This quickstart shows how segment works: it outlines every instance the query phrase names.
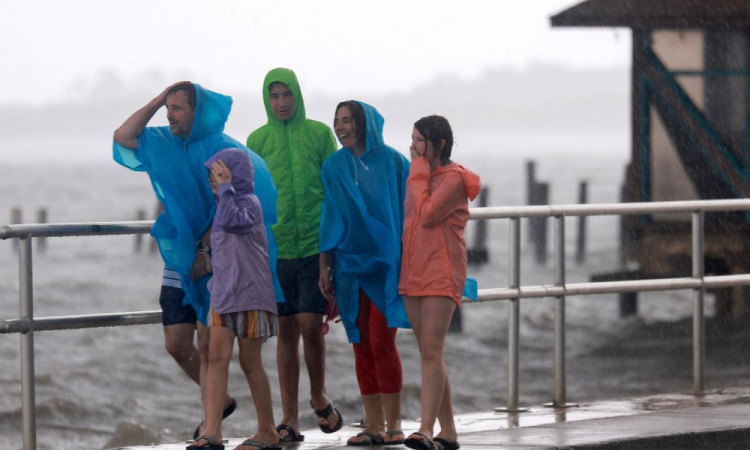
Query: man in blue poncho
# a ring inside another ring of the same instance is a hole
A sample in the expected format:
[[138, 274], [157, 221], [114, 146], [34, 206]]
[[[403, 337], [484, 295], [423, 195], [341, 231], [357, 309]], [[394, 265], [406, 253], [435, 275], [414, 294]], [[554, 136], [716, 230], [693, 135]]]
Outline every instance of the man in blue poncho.
[[[256, 194], [261, 202], [268, 239], [270, 261], [277, 301], [283, 301], [275, 270], [277, 249], [270, 225], [276, 222], [276, 190], [264, 161], [246, 147], [223, 133], [224, 126], [231, 109], [232, 99], [189, 82], [180, 82], [169, 87], [130, 117], [114, 132], [114, 160], [129, 169], [148, 173], [157, 198], [164, 205], [164, 213], [159, 216], [150, 233], [156, 240], [165, 265], [160, 300], [167, 350], [189, 377], [202, 386], [205, 379], [208, 348], [207, 315], [209, 307], [207, 284], [211, 270], [210, 259], [210, 228], [215, 210], [215, 203], [204, 164], [213, 155], [226, 148], [237, 148], [248, 152], [255, 168]], [[169, 126], [147, 127], [148, 122], [162, 106], [166, 106]], [[225, 401], [224, 418], [234, 411], [237, 403], [228, 395]], [[192, 343], [197, 322], [199, 350]]]

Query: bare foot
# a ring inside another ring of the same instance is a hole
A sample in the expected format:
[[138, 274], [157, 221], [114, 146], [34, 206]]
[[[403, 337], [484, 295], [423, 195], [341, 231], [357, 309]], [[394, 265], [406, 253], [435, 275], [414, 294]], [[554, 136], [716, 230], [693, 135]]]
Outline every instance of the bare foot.
[[223, 443], [221, 434], [215, 434], [213, 435], [201, 435], [195, 440], [191, 443], [191, 447], [206, 447], [210, 445], [215, 445]]
[[365, 429], [364, 431], [359, 433], [355, 436], [348, 438], [347, 445], [360, 445], [364, 444], [375, 445], [383, 445], [377, 441], [376, 437], [380, 437], [382, 443], [385, 439], [385, 437], [381, 431]]
[[[271, 446], [269, 447], [279, 446], [280, 442], [278, 434], [262, 433], [258, 433], [245, 441], [235, 448], [235, 450], [256, 450], [260, 448], [264, 448], [263, 446]], [[258, 444], [262, 444], [262, 446], [257, 445]]]

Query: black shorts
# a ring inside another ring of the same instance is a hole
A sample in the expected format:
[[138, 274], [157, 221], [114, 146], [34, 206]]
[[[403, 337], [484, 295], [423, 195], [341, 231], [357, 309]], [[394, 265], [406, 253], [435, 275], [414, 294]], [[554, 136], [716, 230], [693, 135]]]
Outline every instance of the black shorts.
[[319, 254], [303, 258], [291, 259], [277, 259], [277, 274], [286, 302], [277, 304], [280, 317], [291, 316], [300, 313], [309, 313], [324, 314], [327, 301], [320, 292], [318, 285], [319, 275]]
[[165, 268], [165, 270], [160, 295], [159, 302], [162, 309], [162, 322], [164, 326], [175, 325], [185, 323], [196, 324], [197, 316], [194, 308], [190, 305], [183, 305], [184, 292], [181, 287], [175, 287], [175, 284], [179, 283], [179, 275]]

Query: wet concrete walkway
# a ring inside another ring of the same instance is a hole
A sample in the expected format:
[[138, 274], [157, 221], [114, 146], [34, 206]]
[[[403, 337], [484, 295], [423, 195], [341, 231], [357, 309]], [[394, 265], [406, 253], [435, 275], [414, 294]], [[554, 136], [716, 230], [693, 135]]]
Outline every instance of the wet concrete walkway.
[[[750, 448], [750, 387], [726, 389], [710, 392], [700, 398], [689, 394], [673, 394], [586, 403], [564, 409], [534, 407], [524, 413], [507, 413], [481, 412], [461, 415], [456, 417], [461, 449], [648, 449], [701, 449], [705, 448], [740, 449]], [[327, 435], [317, 430], [306, 430], [304, 444], [286, 446], [285, 449], [352, 449], [346, 446], [346, 439], [360, 431], [357, 427], [346, 426], [337, 433]], [[132, 450], [142, 449], [181, 450], [187, 445], [183, 442], [153, 446], [127, 447]], [[404, 420], [403, 427], [407, 434], [417, 429], [418, 423]], [[232, 449], [244, 439], [234, 438], [225, 443], [227, 449]], [[405, 446], [377, 447], [400, 450]]]

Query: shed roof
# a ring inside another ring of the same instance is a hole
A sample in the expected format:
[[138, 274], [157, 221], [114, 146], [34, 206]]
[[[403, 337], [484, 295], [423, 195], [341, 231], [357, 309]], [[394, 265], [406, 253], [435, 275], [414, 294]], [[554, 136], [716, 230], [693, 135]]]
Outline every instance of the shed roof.
[[637, 29], [667, 29], [682, 28], [703, 29], [708, 28], [741, 29], [750, 28], [750, 0], [587, 0], [569, 8], [551, 17], [551, 26], [627, 27]]

